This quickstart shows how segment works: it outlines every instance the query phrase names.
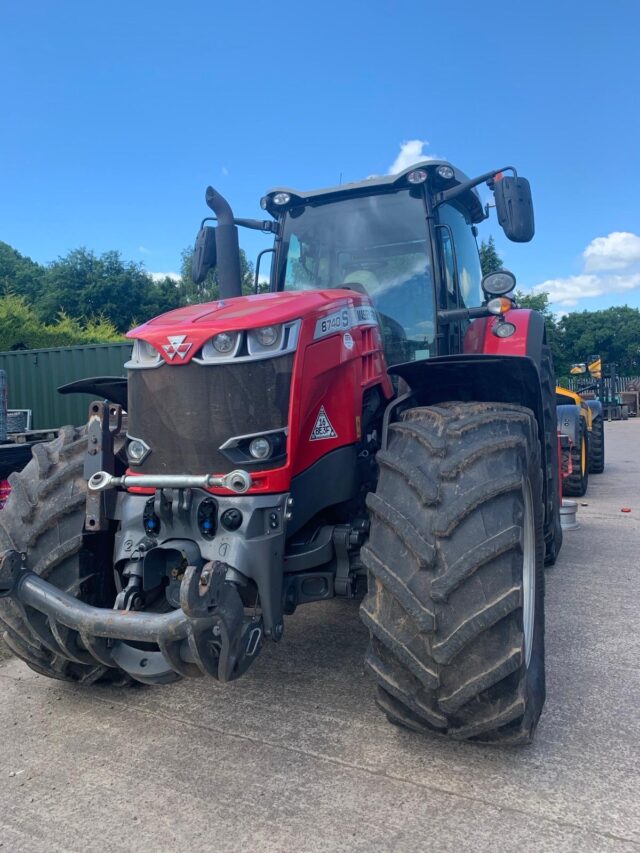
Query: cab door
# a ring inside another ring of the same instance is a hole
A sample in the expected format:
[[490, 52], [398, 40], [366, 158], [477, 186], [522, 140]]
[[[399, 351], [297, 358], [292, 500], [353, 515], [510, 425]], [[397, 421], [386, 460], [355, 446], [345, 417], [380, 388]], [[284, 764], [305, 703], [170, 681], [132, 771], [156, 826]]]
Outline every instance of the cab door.
[[[479, 254], [476, 239], [476, 229], [469, 221], [463, 208], [453, 204], [444, 204], [438, 207], [436, 228], [438, 239], [442, 277], [440, 298], [442, 308], [449, 309], [480, 306], [482, 300], [481, 281], [482, 277]], [[452, 354], [461, 352], [463, 340], [468, 323], [458, 321], [440, 329], [442, 336], [440, 342], [442, 354]]]

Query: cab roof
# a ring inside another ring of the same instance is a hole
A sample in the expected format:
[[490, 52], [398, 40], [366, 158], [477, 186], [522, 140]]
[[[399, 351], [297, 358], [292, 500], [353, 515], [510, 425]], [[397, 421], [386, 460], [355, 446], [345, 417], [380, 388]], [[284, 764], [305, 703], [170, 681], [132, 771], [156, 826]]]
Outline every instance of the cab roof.
[[[417, 170], [423, 170], [428, 173], [427, 184], [437, 193], [468, 181], [469, 177], [448, 161], [440, 160], [423, 160], [415, 163], [401, 172], [390, 175], [373, 175], [361, 181], [342, 184], [333, 187], [310, 190], [300, 190], [288, 187], [277, 187], [269, 190], [260, 203], [272, 216], [277, 216], [284, 209], [273, 202], [273, 196], [277, 193], [288, 193], [292, 201], [283, 208], [310, 203], [322, 203], [337, 200], [344, 196], [375, 194], [411, 186], [407, 179], [408, 175]], [[482, 221], [485, 217], [484, 210], [477, 190], [473, 188], [462, 194], [460, 200], [468, 210], [472, 222]], [[447, 166], [453, 170], [454, 176], [450, 179], [444, 179], [438, 176], [436, 169], [441, 166]]]

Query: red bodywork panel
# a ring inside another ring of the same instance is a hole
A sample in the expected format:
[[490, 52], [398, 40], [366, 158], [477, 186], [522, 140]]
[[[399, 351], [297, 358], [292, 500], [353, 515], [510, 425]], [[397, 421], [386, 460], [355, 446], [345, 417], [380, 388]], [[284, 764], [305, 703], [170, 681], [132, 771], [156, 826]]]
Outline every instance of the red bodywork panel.
[[[286, 464], [278, 468], [252, 473], [253, 485], [249, 493], [275, 493], [288, 491], [292, 477], [302, 472], [331, 450], [360, 441], [363, 393], [377, 384], [387, 400], [393, 396], [393, 388], [387, 373], [380, 330], [370, 300], [365, 295], [349, 290], [333, 290], [260, 294], [181, 308], [151, 320], [128, 333], [128, 337], [146, 341], [156, 348], [166, 363], [177, 371], [195, 356], [207, 340], [221, 331], [246, 330], [298, 320], [302, 321], [294, 361], [290, 395]], [[336, 436], [311, 439], [322, 407]], [[164, 349], [169, 336], [184, 336], [180, 357], [170, 359]], [[212, 493], [229, 494], [226, 489], [211, 489]], [[247, 424], [246, 434], [252, 433], [251, 424]], [[153, 490], [135, 490], [146, 493]]]
[[492, 330], [499, 322], [499, 317], [492, 317], [476, 319], [470, 325], [465, 335], [463, 349], [464, 353], [483, 353], [489, 355], [522, 356], [528, 356], [528, 343], [529, 323], [533, 312], [529, 309], [511, 309], [502, 316], [516, 327], [516, 331], [509, 338], [500, 338], [493, 334]]
[[[481, 318], [473, 321], [467, 330], [464, 341], [464, 353], [482, 353], [492, 355], [498, 355], [526, 357], [530, 355], [529, 344], [529, 330], [531, 318], [534, 312], [530, 309], [518, 309], [514, 308], [506, 312], [503, 316], [505, 321], [512, 323], [517, 329], [509, 338], [501, 338], [492, 333], [492, 329], [500, 322], [498, 317]], [[564, 455], [559, 434], [557, 444], [558, 466], [560, 473], [559, 479], [560, 504], [562, 500], [561, 482], [567, 476], [566, 451]], [[569, 465], [571, 465], [569, 452]]]

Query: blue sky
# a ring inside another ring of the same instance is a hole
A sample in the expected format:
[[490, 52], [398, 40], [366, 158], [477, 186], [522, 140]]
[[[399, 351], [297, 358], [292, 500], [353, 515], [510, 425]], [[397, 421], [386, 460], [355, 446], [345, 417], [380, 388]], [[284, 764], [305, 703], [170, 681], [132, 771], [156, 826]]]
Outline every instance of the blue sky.
[[[155, 272], [177, 271], [181, 249], [192, 242], [200, 219], [207, 213], [203, 191], [210, 182], [229, 198], [238, 216], [260, 216], [259, 197], [274, 184], [311, 188], [387, 172], [401, 151], [417, 151], [449, 159], [471, 175], [512, 162], [532, 183], [538, 233], [531, 244], [517, 245], [506, 241], [493, 218], [481, 226], [481, 235], [494, 234], [501, 253], [525, 290], [547, 282], [557, 311], [640, 304], [640, 109], [640, 4], [635, 0], [495, 2], [333, 2], [168, 2], [164, 0], [102, 3], [35, 1], [3, 4], [0, 34], [0, 78], [3, 82], [0, 127], [0, 238], [42, 263], [83, 245], [100, 252], [114, 248]], [[250, 257], [268, 242], [260, 234], [242, 237]]]

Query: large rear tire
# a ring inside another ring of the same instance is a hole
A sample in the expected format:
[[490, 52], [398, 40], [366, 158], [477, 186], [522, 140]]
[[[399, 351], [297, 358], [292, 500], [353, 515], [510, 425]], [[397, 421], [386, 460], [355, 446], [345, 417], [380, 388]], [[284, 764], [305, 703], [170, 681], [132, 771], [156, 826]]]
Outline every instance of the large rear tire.
[[583, 497], [587, 491], [590, 465], [589, 464], [589, 455], [588, 434], [584, 417], [580, 417], [577, 439], [571, 449], [572, 473], [564, 479], [563, 486], [563, 494], [567, 497]]
[[541, 453], [536, 420], [531, 411], [521, 406], [495, 403], [451, 403], [406, 411], [401, 421], [391, 426], [388, 448], [377, 455], [381, 471], [376, 492], [367, 498], [372, 520], [370, 538], [361, 555], [368, 572], [368, 591], [360, 611], [371, 637], [365, 664], [377, 684], [378, 704], [391, 721], [421, 732], [436, 732], [460, 739], [509, 744], [530, 742], [544, 703], [544, 549]]
[[[11, 494], [0, 514], [0, 551], [12, 549], [24, 554], [28, 567], [57, 587], [95, 606], [112, 606], [115, 594], [112, 587], [111, 562], [112, 543], [110, 534], [93, 534], [91, 540], [96, 546], [96, 551], [89, 551], [83, 537], [86, 491], [83, 469], [87, 441], [85, 428], [63, 427], [55, 441], [34, 445], [32, 459], [23, 470], [10, 476]], [[78, 646], [75, 656], [88, 662], [71, 661], [46, 646], [34, 628], [47, 618], [34, 611], [22, 612], [12, 600], [4, 598], [0, 600], [0, 634], [11, 651], [37, 672], [48, 677], [87, 684], [103, 681], [124, 685], [132, 681], [123, 671], [92, 663], [87, 651]]]
[[598, 474], [603, 473], [605, 466], [605, 446], [604, 423], [602, 416], [594, 419], [591, 432], [589, 473]]

